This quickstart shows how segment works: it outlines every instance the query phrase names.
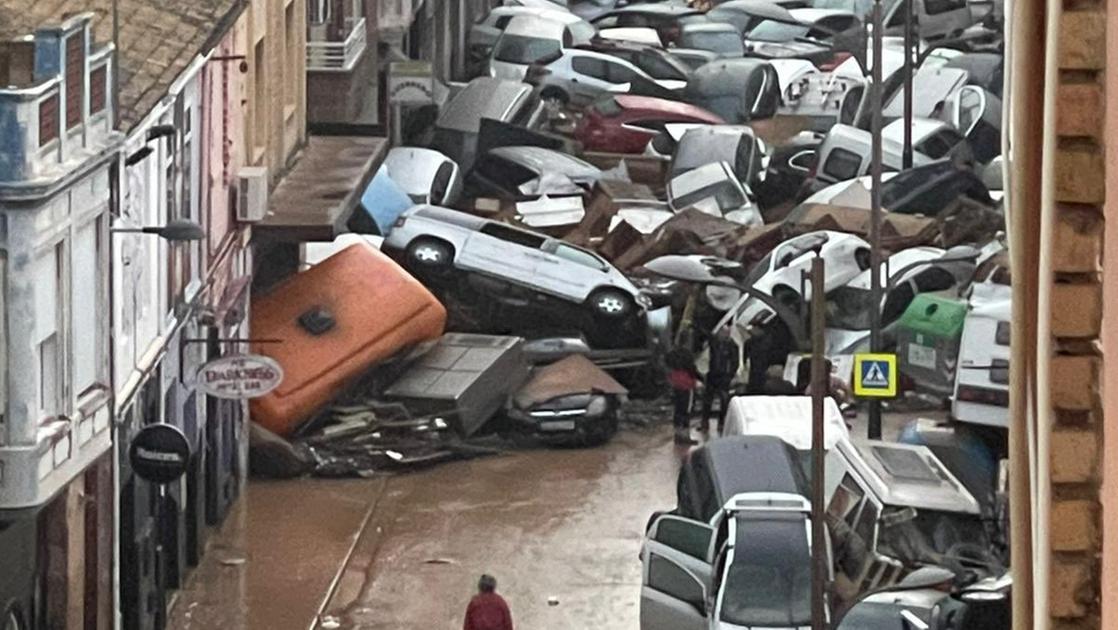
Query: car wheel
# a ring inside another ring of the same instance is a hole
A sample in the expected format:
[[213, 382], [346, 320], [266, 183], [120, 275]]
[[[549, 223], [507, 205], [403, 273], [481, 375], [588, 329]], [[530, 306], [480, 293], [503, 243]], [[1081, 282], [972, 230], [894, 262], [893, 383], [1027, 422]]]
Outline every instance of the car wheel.
[[407, 249], [407, 258], [409, 263], [423, 269], [434, 271], [440, 271], [449, 267], [453, 258], [453, 248], [445, 242], [433, 239], [426, 238], [414, 241]]
[[591, 295], [589, 302], [592, 309], [598, 316], [614, 319], [621, 318], [629, 314], [633, 309], [633, 302], [631, 297], [622, 291], [613, 289], [603, 289], [595, 292]]
[[569, 102], [569, 96], [566, 92], [559, 88], [553, 87], [547, 87], [540, 94], [540, 99], [546, 102], [550, 101], [560, 106], [566, 106]]
[[616, 415], [611, 414], [607, 417], [600, 418], [599, 421], [591, 423], [583, 432], [580, 442], [581, 446], [586, 447], [593, 447], [602, 445], [606, 443], [617, 433], [618, 427], [618, 420]]

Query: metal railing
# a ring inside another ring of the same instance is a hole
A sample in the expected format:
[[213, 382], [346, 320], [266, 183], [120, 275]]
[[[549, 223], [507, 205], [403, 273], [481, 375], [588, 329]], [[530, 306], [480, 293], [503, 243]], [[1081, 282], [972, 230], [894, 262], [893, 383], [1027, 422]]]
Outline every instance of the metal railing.
[[315, 71], [331, 71], [344, 72], [351, 71], [364, 52], [367, 45], [366, 28], [366, 19], [362, 17], [355, 20], [348, 18], [345, 23], [349, 26], [348, 34], [343, 41], [317, 41], [311, 40], [307, 42], [307, 69]]

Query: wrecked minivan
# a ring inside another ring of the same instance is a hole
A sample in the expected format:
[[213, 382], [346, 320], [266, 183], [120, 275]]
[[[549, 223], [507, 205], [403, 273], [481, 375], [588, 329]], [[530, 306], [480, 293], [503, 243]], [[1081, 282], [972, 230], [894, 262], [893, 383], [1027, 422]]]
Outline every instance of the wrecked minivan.
[[1004, 571], [1002, 560], [993, 555], [991, 540], [977, 500], [927, 447], [876, 441], [849, 442], [840, 440], [835, 449], [842, 457], [846, 470], [827, 507], [827, 523], [833, 540], [835, 577], [834, 592], [844, 602], [854, 601], [862, 594], [897, 582], [906, 574], [920, 566], [933, 565], [947, 567], [966, 583]]

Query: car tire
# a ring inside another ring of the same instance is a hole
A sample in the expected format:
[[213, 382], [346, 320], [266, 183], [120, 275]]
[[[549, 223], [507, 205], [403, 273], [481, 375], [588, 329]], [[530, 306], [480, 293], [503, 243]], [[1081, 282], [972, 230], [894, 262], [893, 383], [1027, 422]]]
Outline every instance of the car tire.
[[615, 414], [610, 415], [590, 424], [583, 432], [579, 444], [583, 447], [593, 447], [600, 446], [610, 441], [617, 432], [619, 423]]
[[588, 303], [595, 315], [608, 319], [620, 319], [630, 314], [634, 308], [633, 299], [623, 291], [616, 289], [599, 289], [591, 294]]
[[436, 272], [444, 271], [450, 267], [453, 261], [454, 251], [452, 247], [444, 241], [430, 238], [422, 238], [414, 241], [407, 247], [407, 260], [410, 266], [427, 271]]
[[569, 104], [570, 99], [568, 94], [562, 89], [555, 87], [549, 87], [542, 90], [540, 94], [541, 101], [554, 101], [561, 106], [565, 106]]

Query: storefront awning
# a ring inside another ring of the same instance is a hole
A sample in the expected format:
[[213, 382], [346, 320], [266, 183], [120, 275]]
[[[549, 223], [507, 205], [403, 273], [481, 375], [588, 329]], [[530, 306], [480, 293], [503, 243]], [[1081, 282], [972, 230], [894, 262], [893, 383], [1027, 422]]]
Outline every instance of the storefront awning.
[[359, 201], [375, 170], [383, 160], [388, 145], [386, 138], [359, 136], [312, 136], [303, 150], [295, 166], [271, 193], [268, 216], [254, 227], [254, 236], [276, 242], [330, 241], [345, 230], [345, 225]]

